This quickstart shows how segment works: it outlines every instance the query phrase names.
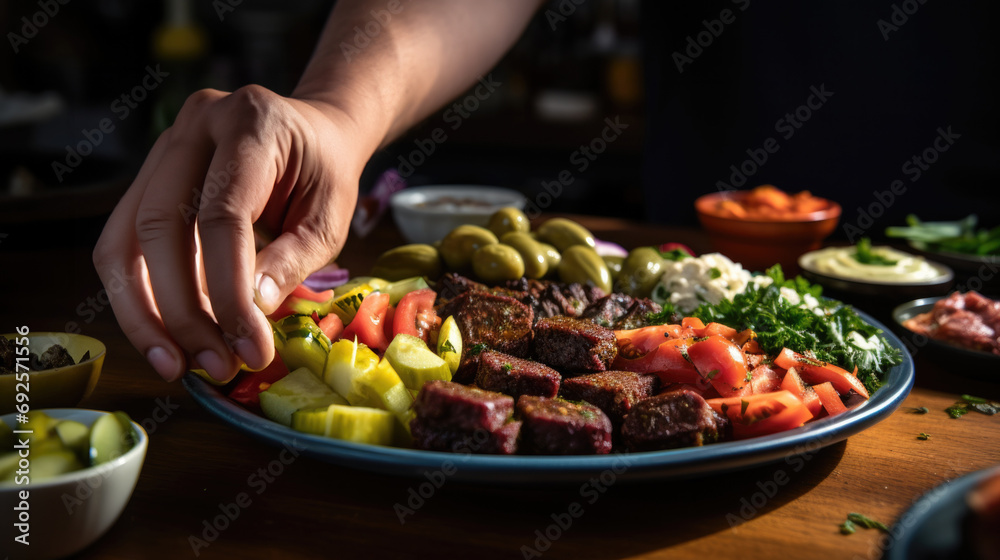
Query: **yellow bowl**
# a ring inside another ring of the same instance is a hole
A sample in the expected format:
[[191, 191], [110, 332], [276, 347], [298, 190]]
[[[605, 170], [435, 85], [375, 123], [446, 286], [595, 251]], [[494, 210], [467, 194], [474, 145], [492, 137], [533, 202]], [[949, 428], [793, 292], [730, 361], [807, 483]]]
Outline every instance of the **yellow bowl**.
[[[0, 375], [0, 414], [15, 412], [18, 401], [17, 393], [26, 393], [30, 409], [74, 407], [91, 394], [98, 381], [106, 354], [106, 349], [103, 343], [96, 339], [78, 334], [54, 332], [31, 332], [25, 337], [15, 334], [5, 334], [4, 337], [15, 341], [16, 347], [21, 338], [26, 338], [30, 351], [39, 355], [54, 344], [61, 344], [78, 363], [72, 365], [41, 371], [31, 371], [27, 384], [18, 382], [14, 374]], [[80, 358], [89, 350], [90, 358], [79, 364]]]

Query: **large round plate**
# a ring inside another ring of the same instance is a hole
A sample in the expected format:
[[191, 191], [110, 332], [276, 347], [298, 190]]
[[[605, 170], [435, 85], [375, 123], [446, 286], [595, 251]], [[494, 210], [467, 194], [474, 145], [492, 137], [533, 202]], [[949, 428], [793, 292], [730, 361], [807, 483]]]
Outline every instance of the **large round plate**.
[[970, 377], [993, 381], [1000, 380], [997, 368], [1000, 364], [1000, 356], [987, 352], [966, 348], [915, 333], [906, 328], [903, 323], [920, 314], [931, 311], [934, 304], [943, 297], [932, 297], [918, 299], [897, 306], [893, 311], [893, 319], [898, 326], [898, 330], [911, 342], [917, 353], [926, 349], [931, 357], [952, 366], [948, 369]]
[[963, 524], [970, 510], [965, 497], [979, 482], [1000, 471], [994, 468], [975, 472], [945, 483], [926, 493], [905, 512], [890, 532], [894, 537], [884, 556], [885, 560], [927, 560], [945, 558], [959, 558], [967, 554], [964, 544]]
[[450, 474], [451, 479], [471, 482], [524, 484], [583, 481], [610, 469], [619, 478], [635, 480], [658, 478], [683, 478], [728, 472], [785, 459], [839, 442], [885, 419], [901, 404], [911, 389], [914, 377], [913, 362], [900, 340], [886, 328], [866, 314], [858, 312], [864, 320], [881, 329], [890, 344], [902, 352], [903, 361], [889, 371], [882, 387], [864, 404], [843, 414], [782, 433], [750, 439], [673, 450], [593, 456], [507, 456], [456, 454], [358, 444], [302, 434], [250, 412], [221, 393], [219, 389], [192, 374], [185, 376], [182, 383], [200, 404], [229, 424], [273, 446], [287, 446], [293, 441], [306, 454], [334, 464], [375, 472], [418, 478], [428, 472], [443, 471]]

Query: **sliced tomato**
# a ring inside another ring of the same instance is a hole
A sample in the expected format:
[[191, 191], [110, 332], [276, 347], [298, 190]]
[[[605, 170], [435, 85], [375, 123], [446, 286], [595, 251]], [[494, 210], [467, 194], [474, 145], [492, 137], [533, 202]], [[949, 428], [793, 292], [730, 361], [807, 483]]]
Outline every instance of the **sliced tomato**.
[[[713, 336], [717, 335], [735, 342], [740, 333], [735, 329], [717, 322], [712, 322], [705, 326], [701, 336]], [[737, 342], [737, 345], [742, 345], [745, 340]], [[753, 334], [751, 330], [749, 334]]]
[[750, 394], [759, 394], [779, 391], [781, 383], [785, 374], [785, 370], [763, 363], [756, 366], [751, 372], [751, 380], [747, 385], [750, 389]]
[[812, 414], [799, 398], [789, 391], [782, 391], [739, 397], [733, 397], [705, 400], [717, 412], [728, 417], [732, 423], [734, 437], [739, 439], [770, 434], [798, 427], [812, 418]]
[[438, 316], [433, 306], [437, 295], [433, 289], [424, 288], [407, 293], [401, 298], [395, 309], [393, 320], [393, 335], [407, 334], [419, 337], [428, 343], [432, 342], [432, 333], [436, 333], [440, 326], [442, 321]]
[[780, 387], [781, 390], [787, 390], [798, 396], [811, 412], [814, 417], [819, 417], [823, 410], [822, 404], [814, 389], [802, 380], [796, 368], [793, 367], [787, 370], [784, 375]]
[[259, 408], [259, 394], [275, 382], [286, 376], [289, 372], [281, 358], [276, 354], [271, 363], [265, 369], [255, 372], [241, 371], [237, 380], [229, 393], [229, 397], [249, 408], [254, 409]]
[[316, 292], [303, 284], [300, 284], [295, 287], [289, 295], [289, 297], [294, 297], [320, 303], [329, 301], [334, 295], [334, 290], [332, 289]]
[[739, 394], [747, 382], [747, 367], [745, 359], [739, 348], [734, 343], [719, 335], [713, 335], [690, 346], [687, 350], [687, 354], [699, 373], [709, 381], [723, 397], [733, 396]]
[[300, 284], [294, 288], [273, 313], [268, 316], [271, 319], [276, 321], [288, 316], [298, 314], [311, 314], [320, 311], [324, 313], [328, 311], [325, 305], [334, 295], [334, 290], [327, 290], [320, 292], [315, 292], [309, 288]]
[[681, 326], [685, 328], [692, 329], [696, 332], [696, 336], [702, 336], [702, 332], [706, 327], [702, 320], [696, 317], [684, 317], [681, 322]]
[[336, 313], [330, 313], [316, 321], [318, 326], [328, 338], [332, 341], [338, 340], [345, 327], [342, 320]]
[[390, 305], [387, 311], [386, 317], [383, 322], [385, 335], [387, 340], [391, 341], [393, 337], [393, 332], [395, 311], [395, 307]]
[[835, 365], [806, 357], [787, 348], [783, 348], [774, 361], [778, 365], [787, 369], [795, 367], [804, 381], [814, 385], [829, 381], [840, 394], [846, 395], [852, 390], [867, 399], [869, 395], [868, 391], [855, 374]]
[[390, 295], [386, 293], [372, 292], [366, 296], [359, 307], [355, 316], [345, 328], [341, 335], [342, 339], [352, 340], [356, 339], [381, 355], [387, 349], [390, 339], [386, 336], [384, 323], [389, 307]]
[[654, 373], [658, 375], [663, 383], [685, 383], [699, 385], [703, 385], [705, 381], [693, 364], [685, 358], [686, 346], [694, 339], [671, 339], [660, 344], [653, 350], [637, 358], [628, 358], [620, 353], [612, 363], [612, 369], [642, 373]]
[[830, 381], [812, 386], [824, 408], [831, 417], [848, 410], [842, 401], [840, 395], [834, 387]]
[[637, 355], [645, 354], [653, 350], [666, 340], [684, 338], [684, 329], [679, 325], [671, 324], [644, 327], [636, 329], [614, 331], [619, 347], [631, 349], [629, 351]]

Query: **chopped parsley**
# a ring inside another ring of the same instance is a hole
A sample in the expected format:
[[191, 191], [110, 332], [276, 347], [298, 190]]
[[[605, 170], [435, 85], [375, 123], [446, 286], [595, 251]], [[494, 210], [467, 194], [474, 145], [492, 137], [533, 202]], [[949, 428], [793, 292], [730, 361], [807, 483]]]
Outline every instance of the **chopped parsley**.
[[454, 346], [450, 340], [447, 340], [443, 342], [441, 347], [442, 353], [447, 352], [457, 353]]
[[929, 440], [931, 436], [925, 432], [921, 432], [917, 437], [917, 439], [922, 440]]
[[945, 410], [951, 418], [957, 419], [971, 411], [975, 411], [988, 415], [994, 415], [1000, 412], [1000, 402], [995, 402], [982, 398], [969, 395], [963, 394], [961, 400]]
[[910, 413], [917, 414], [927, 414], [930, 410], [926, 407], [922, 406], [917, 408], [911, 407], [906, 407], [909, 411]]
[[712, 379], [719, 373], [719, 369], [712, 369], [704, 376], [708, 379]]
[[749, 403], [750, 402], [744, 399], [741, 399], [741, 416], [745, 416]]
[[[819, 298], [822, 288], [811, 284], [801, 277], [786, 279], [779, 265], [766, 270], [766, 275], [774, 279], [771, 285], [761, 288], [752, 283], [731, 301], [724, 299], [717, 304], [703, 304], [690, 314], [707, 323], [718, 322], [741, 331], [750, 328], [756, 333], [758, 343], [765, 354], [777, 355], [784, 346], [821, 361], [835, 364], [850, 371], [858, 367], [858, 376], [870, 393], [875, 392], [881, 384], [883, 374], [902, 361], [901, 352], [887, 343], [881, 330], [863, 321], [853, 308], [839, 301], [820, 299], [821, 314], [817, 315], [814, 311], [792, 303], [781, 297], [781, 287], [792, 289], [803, 298], [806, 294]], [[672, 306], [664, 304], [662, 312], [646, 317], [650, 324], [679, 323], [680, 319]], [[863, 345], [857, 345], [855, 336], [847, 336], [854, 331], [865, 341]]]
[[511, 364], [509, 363], [503, 363], [502, 368], [505, 373], [509, 373], [513, 368]]
[[891, 260], [881, 255], [872, 252], [871, 240], [866, 237], [860, 239], [856, 246], [856, 250], [852, 256], [855, 260], [862, 264], [885, 266], [891, 266], [897, 264], [898, 261]]
[[857, 526], [867, 529], [876, 529], [888, 533], [889, 529], [886, 525], [878, 521], [872, 519], [862, 514], [852, 512], [847, 515], [847, 520], [841, 526], [841, 532], [845, 534], [852, 534]]
[[856, 530], [855, 524], [849, 519], [844, 521], [844, 523], [840, 525], [840, 532], [845, 535], [854, 534]]
[[721, 277], [722, 273], [717, 267], [713, 267], [709, 269], [709, 277], [712, 279], [717, 279]]
[[483, 343], [478, 343], [471, 346], [468, 350], [468, 355], [472, 356], [476, 356], [488, 349], [487, 345]]

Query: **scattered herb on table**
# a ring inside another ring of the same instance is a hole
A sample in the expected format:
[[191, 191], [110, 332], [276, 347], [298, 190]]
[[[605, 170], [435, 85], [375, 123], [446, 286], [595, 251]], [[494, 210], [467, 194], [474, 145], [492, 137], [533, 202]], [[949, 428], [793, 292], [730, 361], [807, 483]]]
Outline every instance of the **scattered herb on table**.
[[975, 411], [987, 415], [994, 415], [1000, 412], [1000, 402], [990, 401], [986, 399], [969, 395], [962, 395], [962, 399], [946, 409], [945, 410], [951, 418], [956, 419], [961, 417], [971, 411]]
[[844, 523], [840, 525], [841, 532], [845, 534], [850, 534], [854, 533], [857, 526], [867, 529], [876, 529], [888, 533], [889, 529], [886, 525], [878, 521], [872, 519], [862, 514], [852, 512], [847, 515], [847, 519]]
[[921, 432], [917, 437], [917, 439], [922, 440], [929, 440], [931, 436], [925, 432]]
[[926, 407], [922, 406], [920, 407], [905, 407], [910, 413], [915, 414], [927, 414], [930, 410]]
[[852, 534], [856, 533], [856, 527], [854, 523], [849, 519], [840, 525], [840, 532], [845, 535]]

